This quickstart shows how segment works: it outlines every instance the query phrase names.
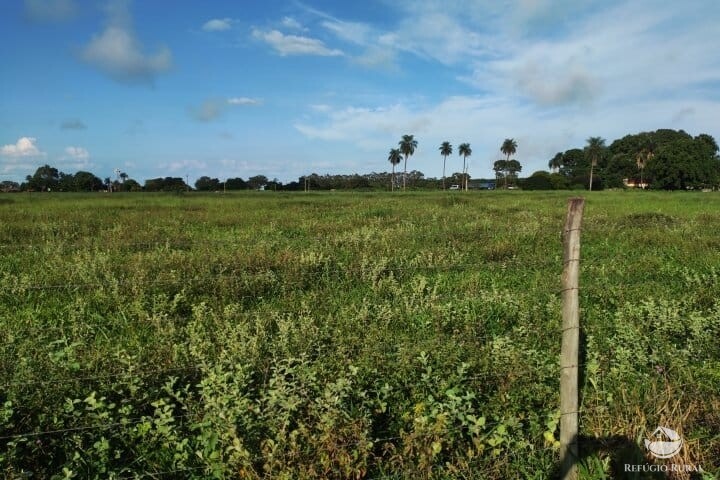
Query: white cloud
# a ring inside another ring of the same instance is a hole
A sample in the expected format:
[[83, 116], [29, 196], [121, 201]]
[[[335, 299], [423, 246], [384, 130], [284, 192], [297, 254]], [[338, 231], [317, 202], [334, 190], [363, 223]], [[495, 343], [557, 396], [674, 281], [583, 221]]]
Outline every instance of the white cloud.
[[89, 43], [82, 49], [81, 56], [83, 60], [102, 71], [115, 80], [125, 83], [151, 83], [157, 75], [170, 69], [172, 65], [172, 55], [168, 47], [158, 47], [155, 53], [147, 53], [143, 51], [143, 46], [136, 37], [130, 25], [131, 21], [127, 3], [118, 1], [110, 4], [108, 8], [109, 21], [108, 25], [102, 33], [94, 35]]
[[159, 164], [160, 169], [174, 173], [180, 172], [185, 173], [193, 172], [202, 171], [206, 169], [208, 165], [205, 161], [189, 160], [180, 160], [182, 161], [177, 161]]
[[227, 99], [227, 103], [231, 105], [239, 105], [243, 106], [258, 105], [262, 104], [261, 100], [247, 97], [232, 97]]
[[308, 106], [313, 110], [317, 112], [329, 112], [333, 109], [330, 105], [324, 104], [312, 104]]
[[0, 148], [0, 154], [6, 157], [16, 158], [21, 157], [32, 157], [45, 156], [44, 152], [40, 151], [36, 144], [37, 139], [33, 137], [20, 137], [15, 144], [11, 144], [5, 145]]
[[69, 146], [64, 149], [65, 155], [64, 159], [80, 160], [84, 161], [88, 160], [90, 157], [89, 153], [86, 149], [82, 147]]
[[328, 48], [321, 40], [303, 36], [291, 35], [286, 35], [277, 30], [264, 31], [257, 29], [253, 29], [252, 34], [253, 37], [266, 43], [273, 47], [281, 56], [296, 55], [336, 56], [341, 56], [345, 54], [341, 50]]
[[225, 31], [230, 29], [232, 25], [232, 19], [228, 18], [223, 18], [221, 19], [212, 19], [204, 23], [202, 27], [202, 30], [210, 32]]
[[[589, 136], [602, 136], [610, 142], [629, 133], [666, 128], [683, 128], [695, 135], [706, 131], [713, 121], [713, 115], [720, 107], [720, 100], [711, 101], [705, 100], [691, 101], [667, 98], [636, 102], [631, 110], [623, 104], [610, 103], [572, 110], [564, 109], [552, 109], [513, 98], [462, 95], [448, 97], [435, 103], [417, 105], [405, 102], [371, 108], [347, 106], [320, 110], [314, 109], [315, 114], [295, 124], [295, 128], [309, 139], [335, 143], [339, 148], [346, 149], [349, 144], [362, 153], [356, 157], [371, 159], [365, 164], [359, 162], [357, 167], [363, 171], [386, 169], [386, 151], [396, 146], [401, 134], [414, 133], [420, 144], [410, 168], [416, 168], [431, 176], [440, 176], [437, 148], [442, 141], [449, 140], [454, 145], [464, 142], [472, 143], [471, 173], [476, 176], [492, 176], [492, 163], [502, 156], [499, 149], [503, 139], [513, 137], [519, 144], [517, 157], [524, 167], [523, 172], [529, 174], [536, 170], [547, 169], [547, 162], [556, 152], [583, 146]], [[325, 145], [326, 150], [333, 151], [334, 145]]]
[[75, 17], [78, 10], [75, 0], [24, 0], [25, 11], [29, 19], [36, 21], [55, 22], [65, 21]]
[[390, 71], [398, 71], [399, 69], [397, 62], [397, 51], [391, 48], [385, 48], [378, 46], [371, 46], [363, 53], [353, 58], [353, 61], [357, 64], [369, 68], [378, 68]]
[[326, 20], [321, 23], [323, 27], [324, 27], [339, 38], [348, 42], [363, 45], [367, 45], [373, 30], [368, 24], [357, 22], [351, 22], [332, 19], [334, 20]]
[[288, 29], [298, 30], [303, 31], [307, 31], [307, 28], [306, 28], [295, 19], [292, 17], [287, 16], [283, 18], [281, 22], [282, 26]]

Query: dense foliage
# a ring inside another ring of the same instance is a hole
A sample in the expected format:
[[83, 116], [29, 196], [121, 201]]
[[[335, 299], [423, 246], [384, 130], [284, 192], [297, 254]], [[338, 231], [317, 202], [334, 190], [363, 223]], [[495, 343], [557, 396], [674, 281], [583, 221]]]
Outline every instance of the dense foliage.
[[[405, 195], [336, 193], [296, 194], [162, 195], [4, 195], [0, 201], [0, 475], [6, 478], [197, 478], [298, 479], [549, 478], [557, 466], [561, 246], [559, 241], [567, 196], [553, 193], [488, 192], [482, 195], [409, 192]], [[605, 478], [628, 463], [654, 462], [643, 455], [642, 439], [659, 424], [679, 429], [686, 441], [681, 460], [720, 474], [720, 302], [719, 198], [710, 193], [674, 194], [600, 191], [588, 199], [583, 230], [581, 295], [583, 339], [581, 410], [583, 478]]]
[[594, 170], [593, 190], [623, 187], [628, 180], [634, 184], [647, 183], [647, 188], [663, 190], [676, 190], [712, 188], [717, 187], [720, 182], [720, 161], [717, 144], [712, 136], [703, 133], [694, 137], [681, 130], [660, 129], [654, 132], [645, 132], [626, 136], [613, 142], [607, 147], [589, 145], [583, 149], [576, 148], [557, 153], [549, 163], [550, 168], [558, 169], [565, 179], [567, 187], [581, 186], [585, 188], [589, 185], [593, 157], [598, 162]]

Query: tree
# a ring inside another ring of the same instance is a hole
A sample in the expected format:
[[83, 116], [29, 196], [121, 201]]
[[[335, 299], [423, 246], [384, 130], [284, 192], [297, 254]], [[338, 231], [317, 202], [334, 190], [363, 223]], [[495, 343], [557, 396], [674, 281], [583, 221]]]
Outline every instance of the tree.
[[12, 181], [5, 180], [5, 181], [0, 182], [0, 192], [5, 192], [3, 193], [12, 192], [16, 192], [20, 190], [20, 184], [16, 182]]
[[552, 172], [556, 172], [560, 170], [560, 169], [563, 165], [563, 154], [562, 152], [558, 152], [548, 163], [548, 168], [550, 168]]
[[636, 154], [636, 165], [640, 173], [640, 187], [644, 189], [645, 188], [644, 175], [644, 171], [648, 162], [654, 157], [656, 145], [649, 135], [643, 133], [642, 146]]
[[405, 163], [404, 161], [403, 184], [403, 190], [407, 189], [406, 188], [407, 164], [408, 157], [413, 155], [418, 144], [417, 140], [414, 139], [414, 135], [408, 135], [403, 135], [401, 140], [399, 143], [401, 153], [404, 155]]
[[29, 175], [26, 177], [27, 185], [30, 190], [47, 191], [57, 188], [60, 178], [60, 173], [57, 169], [46, 164], [38, 168], [32, 176]]
[[189, 188], [181, 177], [165, 177], [163, 178], [157, 178], [145, 180], [144, 190], [150, 192], [176, 192], [185, 191]]
[[74, 176], [74, 186], [73, 190], [78, 191], [98, 191], [103, 188], [103, 184], [102, 180], [90, 172], [84, 171], [78, 171]]
[[516, 159], [512, 159], [508, 161], [507, 160], [506, 169], [507, 174], [506, 179], [506, 186], [508, 178], [513, 179], [514, 183], [517, 179], [517, 174], [522, 170], [522, 166], [519, 161], [515, 160]]
[[388, 156], [388, 160], [392, 166], [391, 187], [391, 191], [394, 191], [395, 181], [395, 166], [400, 163], [402, 159], [402, 155], [400, 149], [390, 149]]
[[121, 172], [119, 176], [123, 184], [126, 182], [129, 177], [127, 173], [125, 172]]
[[[506, 138], [503, 143], [500, 149], [502, 153], [506, 155], [506, 161], [510, 161], [510, 156], [515, 154], [517, 150], [517, 143], [514, 139], [510, 138]], [[507, 189], [507, 174], [505, 180], [505, 186]]]
[[552, 190], [555, 188], [551, 177], [551, 173], [544, 171], [536, 171], [529, 177], [524, 180], [521, 185], [523, 189], [528, 190]]
[[220, 190], [221, 185], [219, 179], [215, 178], [211, 178], [207, 176], [201, 176], [195, 183], [196, 190], [201, 191], [215, 191]]
[[258, 190], [265, 187], [268, 183], [267, 177], [263, 175], [255, 175], [257, 176], [250, 177], [247, 182], [248, 187], [253, 190]]
[[440, 152], [443, 157], [443, 171], [442, 186], [444, 191], [446, 188], [445, 180], [446, 178], [445, 171], [446, 173], [446, 160], [448, 156], [452, 154], [453, 148], [452, 150], [452, 146], [449, 141], [444, 141], [439, 148]]
[[458, 148], [458, 153], [463, 156], [463, 164], [464, 184], [464, 188], [467, 192], [468, 188], [468, 178], [467, 171], [466, 158], [472, 154], [472, 150], [469, 143], [462, 143]]
[[142, 186], [135, 180], [131, 178], [128, 178], [122, 185], [123, 191], [137, 192], [142, 190]]
[[246, 181], [239, 177], [234, 178], [228, 178], [224, 183], [223, 187], [227, 190], [243, 190], [248, 188], [248, 185]]
[[592, 191], [593, 181], [593, 172], [598, 163], [598, 161], [603, 155], [605, 148], [605, 140], [600, 137], [591, 137], [587, 139], [587, 144], [585, 148], [585, 154], [591, 163], [589, 186], [589, 190]]
[[498, 160], [494, 162], [493, 169], [495, 171], [496, 179], [496, 185], [499, 185], [500, 181], [506, 170], [508, 160]]
[[711, 155], [712, 148], [708, 148], [707, 144], [688, 135], [659, 147], [652, 162], [648, 166], [649, 174], [653, 179], [652, 188], [670, 190], [681, 189], [679, 190], [708, 188], [717, 186], [720, 175], [720, 159], [715, 155]]

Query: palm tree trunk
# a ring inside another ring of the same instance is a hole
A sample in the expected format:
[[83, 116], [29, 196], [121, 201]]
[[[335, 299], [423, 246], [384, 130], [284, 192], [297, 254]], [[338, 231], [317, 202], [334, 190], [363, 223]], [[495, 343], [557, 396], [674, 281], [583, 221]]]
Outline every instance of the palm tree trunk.
[[391, 185], [391, 192], [394, 191], [395, 173], [395, 165], [393, 162], [392, 166]]
[[467, 171], [466, 164], [466, 155], [464, 155], [463, 158], [463, 167], [462, 174], [463, 172], [462, 183], [462, 189], [465, 190], [466, 190], [465, 186], [466, 182], [466, 169]]
[[446, 172], [446, 163], [447, 155], [444, 155], [443, 170], [443, 180], [442, 184], [443, 186], [443, 190], [447, 189], [446, 188], [445, 178]]
[[407, 161], [408, 157], [409, 156], [405, 155], [404, 167], [403, 178], [403, 191], [405, 191], [406, 187], [406, 175]]
[[[507, 191], [508, 187], [508, 171], [506, 170], [504, 171], [505, 183], [505, 188]], [[510, 155], [508, 152], [506, 162], [510, 162], [509, 161], [509, 159]], [[507, 163], [506, 164], [507, 167]]]
[[589, 191], [592, 191], [593, 177], [593, 173], [594, 165], [591, 164], [591, 169], [589, 183]]

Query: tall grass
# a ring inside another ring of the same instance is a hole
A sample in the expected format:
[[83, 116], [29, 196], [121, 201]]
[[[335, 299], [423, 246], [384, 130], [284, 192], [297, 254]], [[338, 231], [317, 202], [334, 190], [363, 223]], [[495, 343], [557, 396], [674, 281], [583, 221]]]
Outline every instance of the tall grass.
[[[209, 478], [546, 478], [556, 472], [559, 379], [561, 234], [567, 196], [559, 193], [494, 192], [441, 194], [321, 193], [299, 194], [262, 192], [245, 194], [11, 195], [0, 207], [0, 468], [6, 477], [121, 478], [141, 474]], [[582, 241], [581, 314], [583, 348], [581, 420], [584, 473], [592, 479], [621, 474], [623, 462], [654, 462], [642, 450], [641, 440], [659, 424], [680, 430], [686, 441], [681, 458], [716, 474], [720, 468], [720, 304], [719, 197], [708, 193], [593, 192], [587, 199]]]

